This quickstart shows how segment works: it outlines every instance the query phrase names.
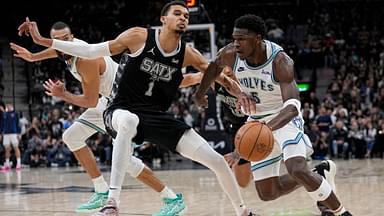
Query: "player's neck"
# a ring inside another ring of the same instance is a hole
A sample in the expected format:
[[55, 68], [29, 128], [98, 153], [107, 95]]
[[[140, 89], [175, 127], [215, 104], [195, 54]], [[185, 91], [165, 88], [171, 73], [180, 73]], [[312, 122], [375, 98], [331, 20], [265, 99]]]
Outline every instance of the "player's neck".
[[254, 52], [250, 57], [246, 59], [248, 65], [255, 67], [259, 66], [263, 64], [267, 61], [266, 46], [267, 45], [263, 42], [256, 48], [255, 48]]
[[177, 47], [181, 38], [181, 35], [174, 32], [169, 31], [162, 29], [159, 34], [159, 40], [161, 48], [166, 52], [169, 53], [175, 50]]

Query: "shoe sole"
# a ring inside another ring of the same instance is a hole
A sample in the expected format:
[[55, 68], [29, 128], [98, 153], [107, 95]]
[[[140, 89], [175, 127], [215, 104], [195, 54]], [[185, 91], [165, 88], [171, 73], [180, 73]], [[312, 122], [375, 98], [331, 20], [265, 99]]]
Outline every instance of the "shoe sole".
[[187, 205], [183, 210], [176, 214], [175, 216], [180, 216], [185, 214], [188, 210]]
[[77, 209], [74, 211], [77, 213], [94, 213], [100, 210], [102, 207], [98, 207], [100, 208], [90, 209], [79, 209], [81, 210]]

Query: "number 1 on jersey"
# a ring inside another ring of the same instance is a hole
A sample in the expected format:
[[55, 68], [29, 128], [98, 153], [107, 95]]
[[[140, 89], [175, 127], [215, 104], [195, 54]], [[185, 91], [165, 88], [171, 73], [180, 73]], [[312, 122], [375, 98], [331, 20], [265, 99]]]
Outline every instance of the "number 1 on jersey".
[[151, 81], [148, 85], [148, 89], [145, 93], [146, 96], [152, 96], [152, 91], [154, 86], [154, 82], [156, 81]]

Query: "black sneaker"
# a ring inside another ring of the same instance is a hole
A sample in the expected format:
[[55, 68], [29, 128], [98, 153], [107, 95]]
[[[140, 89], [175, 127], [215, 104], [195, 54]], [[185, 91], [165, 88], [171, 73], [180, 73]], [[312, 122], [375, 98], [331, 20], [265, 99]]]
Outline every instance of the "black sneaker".
[[352, 216], [352, 214], [348, 211], [347, 211], [342, 214], [340, 215], [343, 216]]

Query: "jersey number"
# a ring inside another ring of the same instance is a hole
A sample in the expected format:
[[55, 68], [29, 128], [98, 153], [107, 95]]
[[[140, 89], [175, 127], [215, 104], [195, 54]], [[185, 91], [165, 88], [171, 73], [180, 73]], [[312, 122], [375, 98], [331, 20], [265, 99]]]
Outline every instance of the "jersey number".
[[261, 103], [259, 96], [258, 98], [258, 93], [256, 92], [251, 92], [251, 95], [253, 99], [254, 99], [256, 103]]
[[148, 89], [145, 93], [146, 96], [152, 96], [152, 92], [154, 85], [154, 81], [151, 81], [148, 85]]

